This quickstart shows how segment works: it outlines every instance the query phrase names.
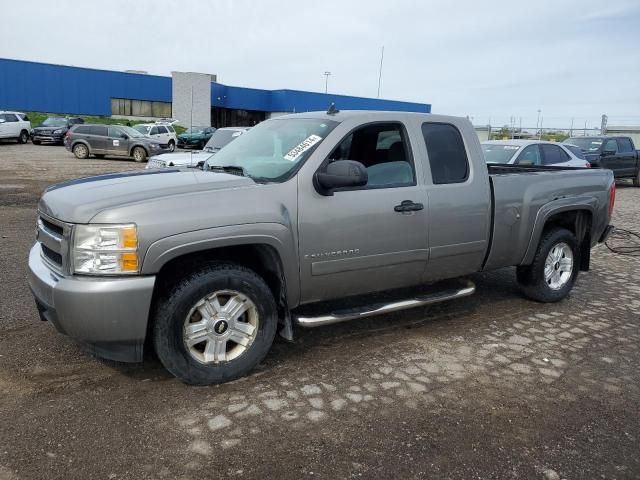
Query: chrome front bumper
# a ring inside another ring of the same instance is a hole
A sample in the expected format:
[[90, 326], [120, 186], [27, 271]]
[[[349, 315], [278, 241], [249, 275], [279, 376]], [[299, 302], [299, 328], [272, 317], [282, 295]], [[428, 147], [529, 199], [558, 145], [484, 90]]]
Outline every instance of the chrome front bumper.
[[63, 276], [50, 269], [42, 258], [41, 245], [37, 242], [30, 251], [28, 281], [36, 301], [41, 319], [49, 321], [61, 332], [77, 340], [97, 356], [119, 361], [134, 362], [142, 360], [143, 349], [155, 280], [155, 276], [140, 276], [124, 278]]

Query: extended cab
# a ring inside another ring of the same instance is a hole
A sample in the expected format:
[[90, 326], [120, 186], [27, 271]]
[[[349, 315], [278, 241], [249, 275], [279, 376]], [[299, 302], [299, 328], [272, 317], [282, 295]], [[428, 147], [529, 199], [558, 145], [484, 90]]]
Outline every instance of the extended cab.
[[565, 140], [564, 143], [572, 144], [580, 147], [585, 157], [593, 167], [612, 170], [616, 178], [632, 178], [634, 186], [640, 186], [640, 153], [636, 150], [632, 138], [625, 136], [586, 136], [584, 137], [572, 137]]
[[[184, 382], [196, 384], [219, 383], [246, 374], [266, 356], [278, 327], [282, 336], [292, 339], [292, 326], [313, 327], [469, 295], [475, 291], [469, 280], [450, 280], [481, 271], [517, 265], [517, 278], [526, 297], [542, 302], [561, 301], [571, 290], [580, 270], [589, 269], [590, 248], [607, 236], [615, 195], [614, 177], [609, 170], [554, 167], [487, 166], [475, 131], [467, 119], [437, 115], [389, 112], [332, 112], [289, 115], [262, 122], [211, 157], [203, 170], [170, 168], [99, 176], [69, 181], [48, 188], [39, 202], [37, 240], [29, 256], [29, 282], [42, 318], [104, 357], [125, 361], [142, 361], [144, 344], [152, 345], [164, 366]], [[389, 290], [383, 297], [370, 294]]]

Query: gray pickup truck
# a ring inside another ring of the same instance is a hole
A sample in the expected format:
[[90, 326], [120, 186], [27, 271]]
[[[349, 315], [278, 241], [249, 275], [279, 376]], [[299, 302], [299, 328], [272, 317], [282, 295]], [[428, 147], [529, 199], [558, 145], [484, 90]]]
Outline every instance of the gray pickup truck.
[[163, 365], [184, 382], [194, 384], [220, 383], [244, 375], [264, 359], [277, 332], [292, 340], [294, 326], [315, 327], [473, 294], [474, 284], [457, 278], [476, 272], [517, 265], [517, 278], [526, 297], [543, 302], [559, 301], [570, 292], [580, 270], [589, 269], [590, 248], [607, 237], [615, 195], [614, 177], [609, 170], [544, 167], [487, 166], [473, 127], [466, 119], [437, 115], [388, 112], [330, 112], [288, 115], [261, 123], [213, 156], [203, 169], [158, 169], [83, 178], [48, 187], [39, 204], [36, 242], [29, 256], [29, 282], [42, 318], [51, 322], [60, 331], [78, 340], [99, 356], [122, 361], [142, 361], [144, 345], [153, 347]]

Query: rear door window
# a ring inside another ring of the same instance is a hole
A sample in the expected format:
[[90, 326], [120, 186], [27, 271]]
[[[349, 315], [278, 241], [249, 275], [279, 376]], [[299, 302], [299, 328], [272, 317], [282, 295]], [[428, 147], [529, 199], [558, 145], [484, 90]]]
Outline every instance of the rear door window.
[[466, 181], [469, 175], [469, 165], [462, 137], [457, 128], [450, 124], [438, 123], [423, 123], [422, 127], [422, 131], [428, 155], [432, 178], [434, 184], [441, 184], [462, 183]]
[[633, 152], [633, 147], [631, 142], [630, 139], [626, 138], [619, 138], [617, 142], [618, 144], [618, 148], [620, 153], [628, 153]]
[[540, 148], [542, 152], [542, 160], [543, 165], [550, 165], [562, 163], [566, 162], [570, 159], [569, 155], [565, 152], [559, 147], [555, 145], [545, 144], [541, 144]]
[[163, 126], [158, 126], [157, 129], [158, 133], [163, 134], [164, 134], [168, 133], [167, 128]]

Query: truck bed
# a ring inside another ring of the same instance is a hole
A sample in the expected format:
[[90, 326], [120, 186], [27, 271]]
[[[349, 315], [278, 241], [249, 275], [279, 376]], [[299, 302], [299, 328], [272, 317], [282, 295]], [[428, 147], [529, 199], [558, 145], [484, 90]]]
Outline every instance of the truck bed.
[[500, 165], [488, 165], [489, 178], [493, 209], [490, 236], [490, 248], [484, 264], [486, 270], [521, 264], [526, 261], [531, 254], [531, 248], [536, 245], [544, 227], [545, 219], [556, 212], [560, 212], [567, 207], [583, 209], [592, 213], [591, 235], [597, 239], [606, 226], [607, 218], [608, 192], [607, 187], [613, 180], [610, 170], [563, 167]]

